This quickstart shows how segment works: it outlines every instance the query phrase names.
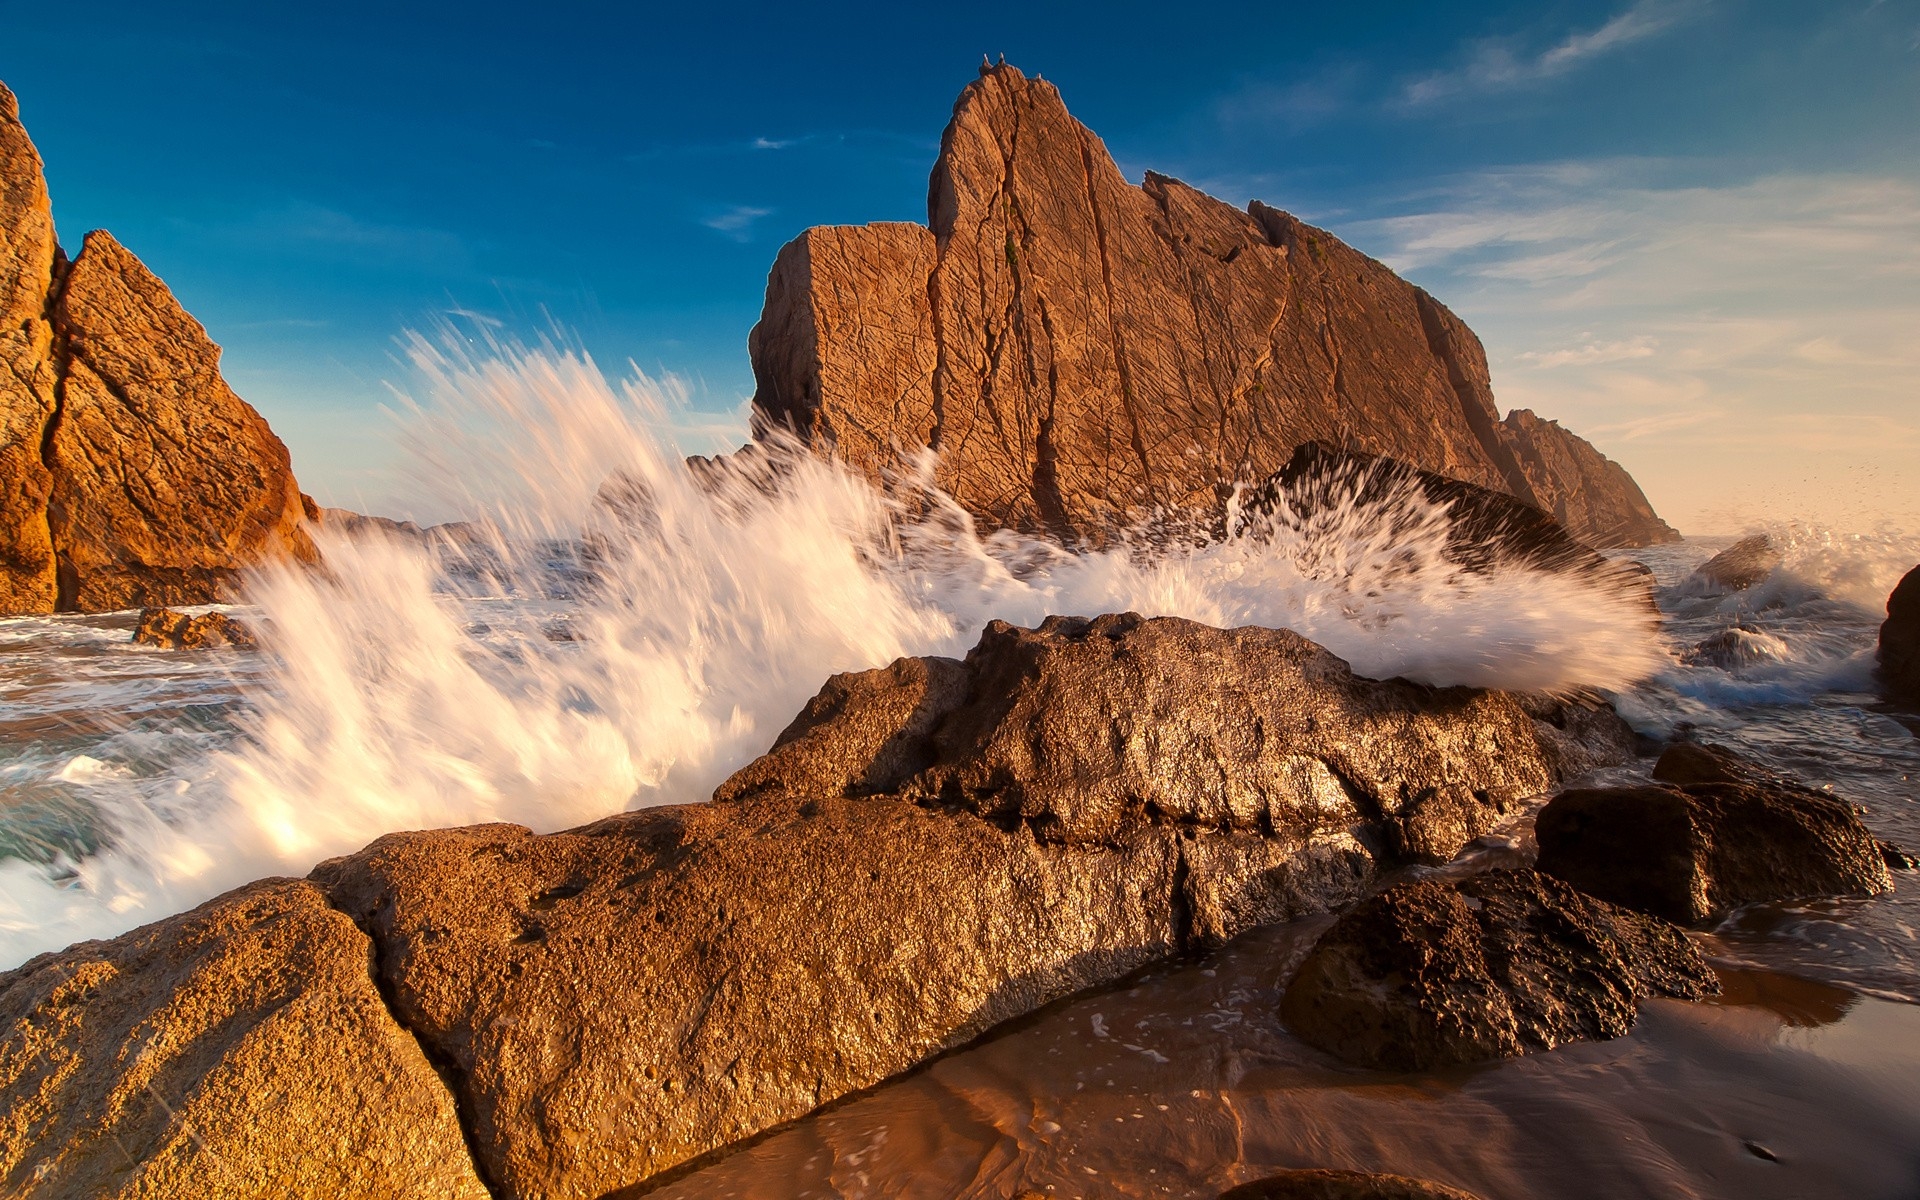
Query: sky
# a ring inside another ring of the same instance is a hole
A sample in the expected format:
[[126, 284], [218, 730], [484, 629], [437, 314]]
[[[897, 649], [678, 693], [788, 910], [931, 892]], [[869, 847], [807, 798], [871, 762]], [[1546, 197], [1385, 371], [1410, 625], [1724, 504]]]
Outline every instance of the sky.
[[63, 244], [105, 227], [149, 263], [224, 348], [226, 376], [288, 442], [301, 485], [324, 503], [427, 518], [410, 495], [390, 409], [413, 382], [398, 339], [451, 321], [531, 340], [557, 328], [610, 371], [676, 375], [686, 385], [685, 448], [713, 450], [740, 440], [753, 381], [745, 346], [777, 248], [809, 225], [924, 219], [927, 176], [954, 99], [987, 54], [1052, 80], [1133, 179], [1158, 169], [1241, 205], [1256, 197], [1325, 227], [1438, 295], [1484, 338], [1500, 403], [1556, 418], [1629, 468], [1667, 519], [1690, 534], [1730, 533], [1784, 518], [1858, 531], [1886, 521], [1920, 531], [1920, 0], [1638, 0], [1424, 3], [842, 5], [829, 14], [801, 6], [470, 3], [0, 3], [0, 69], [44, 158]]

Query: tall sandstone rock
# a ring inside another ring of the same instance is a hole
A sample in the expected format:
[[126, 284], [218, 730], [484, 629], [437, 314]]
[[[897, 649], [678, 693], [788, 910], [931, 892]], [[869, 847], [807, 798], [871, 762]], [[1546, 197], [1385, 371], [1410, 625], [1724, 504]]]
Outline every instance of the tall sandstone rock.
[[1332, 236], [1255, 201], [1246, 213], [1153, 172], [1139, 188], [1126, 182], [1099, 139], [1069, 115], [1056, 89], [1003, 64], [984, 71], [960, 96], [930, 180], [930, 228], [904, 223], [810, 229], [782, 250], [771, 272], [763, 315], [751, 338], [759, 429], [786, 427], [878, 479], [921, 446], [939, 451], [936, 481], [985, 524], [1099, 544], [1116, 528], [1160, 511], [1213, 505], [1235, 485], [1265, 478], [1307, 440], [1363, 450], [1514, 495], [1557, 515], [1581, 539], [1614, 547], [1675, 539], [1625, 471], [1552, 422], [1499, 420], [1479, 339], [1433, 297]]
[[314, 555], [287, 450], [256, 411], [230, 391], [219, 371], [219, 348], [144, 264], [103, 231], [88, 235], [79, 255], [69, 263], [56, 241], [41, 161], [21, 124], [14, 95], [0, 85], [0, 400], [0, 613], [103, 611], [139, 606], [206, 602], [225, 597], [237, 572], [268, 557]]

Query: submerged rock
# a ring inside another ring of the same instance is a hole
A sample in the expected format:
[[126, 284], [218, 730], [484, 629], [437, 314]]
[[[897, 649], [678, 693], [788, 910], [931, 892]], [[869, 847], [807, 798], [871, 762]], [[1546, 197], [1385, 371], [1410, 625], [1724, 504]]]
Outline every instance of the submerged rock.
[[1045, 533], [1070, 544], [1094, 544], [1174, 510], [1213, 510], [1233, 487], [1262, 481], [1309, 440], [1354, 447], [1515, 496], [1565, 520], [1575, 536], [1599, 545], [1640, 545], [1675, 540], [1626, 473], [1575, 436], [1547, 422], [1500, 420], [1481, 342], [1448, 308], [1336, 237], [1257, 201], [1243, 211], [1156, 172], [1130, 185], [1098, 138], [1069, 114], [1056, 88], [1004, 64], [986, 69], [959, 97], [930, 180], [928, 223], [811, 228], [782, 249], [770, 271], [763, 313], [751, 337], [757, 431], [789, 430], [880, 482], [921, 447], [939, 451], [933, 479], [985, 528]]
[[1879, 679], [1890, 698], [1920, 706], [1920, 565], [1905, 575], [1887, 599], [1887, 619], [1880, 628], [1877, 654]]
[[1786, 642], [1753, 626], [1742, 623], [1705, 638], [1681, 655], [1682, 662], [1688, 666], [1707, 665], [1730, 671], [1764, 663], [1785, 661], [1792, 653]]
[[380, 994], [370, 941], [310, 883], [270, 879], [111, 941], [82, 943], [0, 975], [0, 1194], [23, 1198], [293, 1197], [407, 1200], [428, 1196], [484, 1200], [489, 1194], [473, 1170], [451, 1095], [411, 1034], [394, 1021]]
[[1536, 1052], [1578, 1040], [1619, 1037], [1632, 1027], [1640, 1000], [1655, 997], [1700, 998], [1718, 991], [1717, 979], [1682, 931], [1667, 923], [1582, 894], [1561, 881], [1531, 871], [1496, 871], [1452, 882], [1435, 879], [1397, 885], [1345, 913], [1316, 943], [1287, 988], [1280, 1011], [1289, 1027], [1307, 1042], [1356, 1064], [1392, 1070], [1423, 1070]]
[[1686, 924], [1698, 923], [1746, 903], [1822, 896], [1879, 894], [1891, 888], [1887, 856], [1848, 804], [1781, 779], [1719, 747], [1683, 745], [1670, 749], [1656, 766], [1655, 778], [1670, 784], [1572, 790], [1555, 797], [1536, 818], [1539, 869], [1603, 899]]
[[131, 641], [166, 649], [181, 649], [229, 646], [242, 649], [254, 649], [258, 644], [247, 626], [221, 613], [214, 613], [192, 616], [165, 608], [149, 608], [142, 611]]
[[1286, 1171], [1238, 1186], [1221, 1195], [1217, 1200], [1478, 1200], [1473, 1194], [1439, 1183], [1396, 1175], [1342, 1170], [1304, 1169]]
[[1742, 539], [1726, 550], [1714, 555], [1694, 571], [1685, 583], [1691, 590], [1718, 591], [1742, 591], [1763, 580], [1783, 562], [1783, 553], [1767, 534], [1757, 534]]

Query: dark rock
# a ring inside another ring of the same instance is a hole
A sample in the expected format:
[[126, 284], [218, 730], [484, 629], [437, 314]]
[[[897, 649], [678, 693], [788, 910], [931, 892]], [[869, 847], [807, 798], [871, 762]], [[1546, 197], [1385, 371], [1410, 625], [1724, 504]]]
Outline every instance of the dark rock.
[[1539, 869], [1603, 899], [1690, 925], [1743, 904], [1805, 897], [1878, 894], [1892, 887], [1882, 849], [1848, 804], [1782, 780], [1718, 747], [1682, 745], [1667, 751], [1656, 768], [1656, 777], [1678, 785], [1569, 790], [1554, 798], [1535, 819]]
[[1221, 1195], [1218, 1200], [1478, 1200], [1472, 1194], [1436, 1182], [1395, 1175], [1341, 1170], [1305, 1169], [1286, 1171], [1238, 1186]]
[[1393, 857], [1443, 862], [1559, 779], [1630, 754], [1630, 733], [1610, 708], [1578, 700], [1523, 700], [1504, 693], [1360, 678], [1328, 651], [1290, 631], [1255, 628], [1220, 630], [1183, 620], [1120, 614], [1093, 619], [1053, 617], [1033, 631], [994, 621], [963, 664], [943, 659], [903, 660], [883, 670], [834, 677], [765, 755], [722, 785], [716, 796], [901, 793], [1009, 823], [1028, 823], [1046, 840], [1097, 841], [1143, 817], [1200, 827], [1296, 833], [1370, 825]]
[[1745, 538], [1709, 559], [1694, 571], [1687, 582], [1691, 590], [1724, 591], [1742, 591], [1764, 579], [1784, 561], [1782, 552], [1767, 534], [1757, 534]]
[[1682, 662], [1689, 666], [1706, 665], [1729, 671], [1765, 663], [1784, 661], [1791, 653], [1784, 641], [1753, 626], [1743, 623], [1728, 628], [1701, 641], [1681, 654]]
[[81, 943], [0, 976], [0, 1193], [23, 1199], [247, 1196], [392, 1198], [488, 1196], [473, 1170], [451, 1096], [412, 1036], [393, 1021], [375, 983], [370, 941], [309, 883], [271, 879], [111, 941]]
[[1425, 1070], [1546, 1050], [1576, 1040], [1617, 1037], [1631, 1029], [1639, 1001], [1656, 996], [1697, 999], [1718, 991], [1716, 978], [1682, 931], [1662, 921], [1584, 895], [1558, 880], [1530, 871], [1497, 871], [1452, 882], [1435, 879], [1399, 884], [1346, 912], [1317, 942], [1287, 988], [1281, 1012], [1294, 1033], [1323, 1050], [1362, 1065], [1393, 1070]]
[[247, 626], [221, 613], [214, 613], [192, 616], [163, 608], [149, 608], [142, 611], [131, 641], [166, 649], [184, 649], [228, 646], [243, 649], [256, 649], [258, 644]]
[[1920, 565], [1904, 576], [1887, 600], [1887, 617], [1880, 630], [1878, 645], [1878, 676], [1890, 698], [1920, 706]]
[[1065, 542], [1097, 544], [1172, 510], [1213, 510], [1234, 486], [1259, 483], [1308, 440], [1352, 447], [1510, 494], [1564, 516], [1575, 536], [1599, 544], [1645, 544], [1674, 538], [1624, 472], [1557, 426], [1502, 426], [1479, 339], [1435, 299], [1333, 236], [1257, 202], [1244, 212], [1157, 173], [1129, 185], [1097, 137], [1069, 116], [1056, 89], [1004, 65], [989, 69], [959, 97], [930, 181], [928, 227], [899, 223], [811, 229], [782, 249], [770, 273], [763, 314], [751, 337], [758, 431], [788, 430], [881, 482], [921, 447], [940, 452], [934, 480], [985, 528], [1043, 532]]
[[1907, 852], [1893, 843], [1876, 839], [1881, 858], [1890, 870], [1920, 870], [1920, 857]]
[[314, 558], [287, 452], [256, 411], [233, 394], [219, 374], [219, 349], [155, 276], [106, 232], [91, 232], [71, 264], [55, 243], [40, 161], [19, 122], [14, 97], [0, 87], [0, 612], [108, 611], [148, 605], [206, 603], [226, 598], [239, 571], [269, 558]]

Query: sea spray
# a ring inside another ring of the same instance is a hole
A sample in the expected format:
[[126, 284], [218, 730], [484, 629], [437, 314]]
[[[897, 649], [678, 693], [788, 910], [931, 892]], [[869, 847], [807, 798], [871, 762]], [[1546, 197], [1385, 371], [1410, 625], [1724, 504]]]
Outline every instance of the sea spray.
[[81, 789], [108, 835], [98, 851], [0, 864], [0, 962], [152, 920], [261, 875], [296, 873], [392, 830], [506, 820], [549, 831], [642, 805], [703, 800], [723, 777], [766, 747], [830, 673], [880, 666], [903, 654], [963, 654], [990, 618], [1034, 625], [1049, 613], [1179, 615], [1216, 625], [1288, 626], [1329, 647], [1365, 675], [1523, 689], [1624, 688], [1669, 662], [1644, 602], [1616, 578], [1503, 565], [1467, 572], [1447, 555], [1448, 512], [1406, 488], [1304, 513], [1285, 507], [1211, 545], [1074, 552], [1004, 531], [985, 536], [909, 462], [885, 491], [776, 437], [743, 468], [690, 472], [669, 437], [674, 388], [637, 373], [616, 388], [577, 350], [483, 346], [478, 353], [416, 341], [411, 348], [424, 385], [407, 430], [429, 500], [476, 516], [456, 540], [320, 534], [326, 568], [268, 567], [249, 580], [248, 599], [265, 644], [264, 678], [247, 684], [234, 735], [198, 757], [130, 779], [102, 775]]

